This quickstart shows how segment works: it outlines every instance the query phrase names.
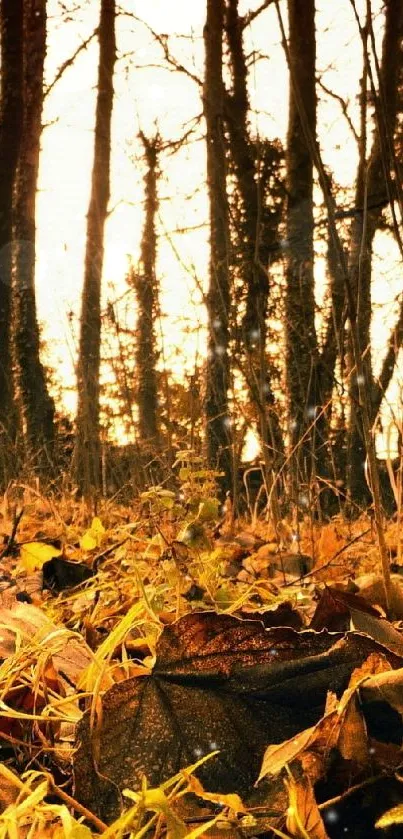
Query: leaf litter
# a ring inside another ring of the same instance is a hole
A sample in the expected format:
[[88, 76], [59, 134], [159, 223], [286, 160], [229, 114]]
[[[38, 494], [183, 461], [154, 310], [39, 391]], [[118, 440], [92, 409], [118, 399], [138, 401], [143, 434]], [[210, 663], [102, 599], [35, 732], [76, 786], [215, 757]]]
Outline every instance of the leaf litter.
[[[12, 514], [3, 504], [0, 594], [0, 836], [159, 836], [208, 836], [363, 837], [400, 835], [403, 807], [403, 785], [400, 772], [403, 736], [403, 645], [400, 620], [390, 623], [385, 617], [382, 587], [374, 572], [376, 551], [368, 516], [353, 523], [340, 520], [321, 525], [301, 521], [296, 537], [287, 521], [276, 527], [262, 521], [227, 529], [216, 526], [217, 504], [203, 505], [189, 519], [171, 495], [154, 493], [129, 509], [105, 504], [95, 515], [70, 498], [56, 504], [25, 487]], [[403, 617], [401, 570], [394, 566], [395, 616]], [[386, 532], [391, 557], [398, 554], [399, 528], [392, 522]]]

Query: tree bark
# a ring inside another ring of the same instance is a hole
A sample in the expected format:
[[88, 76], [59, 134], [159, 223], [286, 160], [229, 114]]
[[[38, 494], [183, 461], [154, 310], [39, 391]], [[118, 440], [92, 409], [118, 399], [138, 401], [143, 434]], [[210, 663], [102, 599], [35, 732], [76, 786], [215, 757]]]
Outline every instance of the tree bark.
[[2, 477], [7, 481], [7, 453], [10, 449], [10, 442], [15, 436], [15, 416], [11, 338], [12, 278], [12, 237], [13, 215], [13, 193], [16, 179], [23, 120], [23, 0], [1, 0], [0, 12], [1, 18], [1, 82], [0, 105], [0, 426]]
[[226, 180], [227, 169], [226, 164], [224, 121], [224, 88], [222, 76], [222, 45], [224, 22], [224, 0], [207, 0], [207, 17], [204, 31], [205, 57], [204, 113], [207, 130], [207, 178], [210, 207], [210, 257], [209, 286], [207, 296], [208, 340], [208, 353], [206, 365], [206, 390], [204, 407], [206, 424], [206, 442], [208, 463], [213, 468], [217, 468], [224, 472], [223, 489], [230, 489], [232, 482], [232, 455], [231, 450], [232, 438], [230, 424], [228, 398], [230, 368], [229, 363], [229, 320], [230, 298], [228, 206]]
[[[308, 484], [316, 471], [314, 423], [318, 407], [321, 403], [318, 391], [317, 373], [318, 351], [315, 324], [314, 267], [313, 233], [314, 228], [313, 205], [313, 161], [306, 139], [307, 130], [312, 138], [316, 138], [315, 41], [315, 15], [314, 0], [288, 0], [289, 22], [289, 51], [292, 77], [296, 79], [303, 110], [302, 114], [296, 100], [292, 83], [290, 91], [286, 162], [287, 175], [286, 246], [287, 250], [285, 311], [286, 317], [286, 371], [289, 402], [290, 431], [289, 436], [292, 455], [292, 495], [297, 500], [300, 483]], [[302, 119], [306, 119], [307, 125], [303, 125]]]
[[[352, 287], [356, 298], [358, 339], [363, 362], [366, 389], [370, 397], [370, 423], [374, 423], [382, 401], [384, 390], [393, 376], [393, 365], [388, 364], [388, 377], [383, 367], [382, 386], [374, 380], [371, 359], [371, 345], [370, 336], [372, 309], [371, 291], [372, 279], [372, 255], [374, 238], [380, 223], [383, 207], [390, 200], [387, 171], [390, 166], [382, 141], [382, 131], [386, 130], [389, 137], [393, 139], [396, 123], [398, 95], [397, 90], [402, 61], [400, 46], [403, 29], [403, 8], [401, 0], [388, 0], [386, 7], [380, 78], [383, 107], [380, 117], [384, 122], [384, 127], [378, 125], [375, 130], [370, 154], [367, 161], [365, 153], [365, 118], [362, 119], [361, 140], [362, 147], [356, 179], [355, 214], [350, 230], [349, 269]], [[366, 452], [364, 443], [357, 377], [352, 369], [350, 380], [349, 461], [348, 487], [351, 500], [365, 507], [372, 497], [365, 478], [365, 468]], [[393, 341], [389, 340], [389, 350], [393, 345]], [[362, 103], [365, 111], [366, 103]]]
[[259, 167], [263, 163], [256, 158], [257, 147], [251, 141], [248, 122], [249, 104], [247, 85], [248, 73], [243, 44], [243, 18], [239, 16], [239, 0], [227, 0], [226, 19], [225, 26], [229, 48], [232, 83], [232, 94], [227, 94], [225, 114], [230, 142], [229, 152], [233, 163], [237, 187], [236, 200], [240, 217], [240, 230], [234, 231], [240, 243], [240, 275], [245, 291], [245, 309], [242, 319], [241, 332], [242, 346], [246, 362], [244, 373], [251, 400], [257, 412], [264, 457], [269, 465], [279, 467], [284, 449], [282, 435], [267, 363], [266, 350], [269, 285], [269, 275], [268, 271], [270, 255], [277, 240], [280, 213], [266, 207], [266, 196], [262, 188]]
[[85, 494], [100, 488], [100, 380], [101, 306], [101, 287], [104, 251], [104, 233], [110, 190], [111, 123], [113, 104], [113, 77], [116, 55], [115, 18], [116, 14], [115, 0], [101, 0], [99, 35], [99, 55], [98, 88], [96, 110], [94, 151], [91, 192], [87, 221], [87, 237], [81, 315], [78, 369], [77, 374], [78, 388], [77, 433], [75, 460], [75, 468], [78, 485]]
[[142, 446], [155, 451], [159, 446], [158, 407], [158, 396], [156, 366], [157, 355], [154, 323], [158, 307], [158, 294], [156, 274], [157, 243], [155, 221], [158, 207], [157, 186], [157, 172], [159, 136], [151, 140], [141, 135], [145, 151], [147, 170], [145, 178], [145, 218], [140, 257], [140, 268], [136, 281], [136, 293], [138, 305], [138, 314], [136, 335], [137, 339], [136, 357], [138, 381], [139, 441]]
[[54, 400], [49, 396], [44, 368], [40, 360], [40, 336], [36, 311], [35, 286], [35, 208], [40, 152], [41, 123], [43, 100], [43, 74], [46, 51], [46, 0], [24, 0], [23, 37], [24, 41], [23, 60], [23, 127], [15, 191], [14, 236], [13, 250], [15, 271], [14, 278], [14, 337], [15, 361], [18, 393], [21, 409], [23, 432], [28, 455], [41, 471], [52, 463], [52, 448], [54, 437]]
[[[332, 514], [340, 509], [340, 499], [344, 499], [346, 492], [346, 425], [344, 419], [344, 404], [339, 404], [339, 411], [335, 410], [335, 375], [337, 359], [339, 358], [342, 372], [345, 365], [344, 359], [346, 306], [345, 287], [343, 270], [335, 244], [329, 229], [327, 243], [327, 270], [330, 298], [330, 310], [324, 325], [324, 338], [319, 357], [316, 373], [317, 380], [320, 384], [321, 414], [317, 419], [318, 442], [316, 453], [317, 475], [321, 480], [320, 506], [324, 513]], [[340, 486], [340, 495], [334, 491], [333, 487]], [[329, 177], [329, 196], [332, 192], [331, 182]]]

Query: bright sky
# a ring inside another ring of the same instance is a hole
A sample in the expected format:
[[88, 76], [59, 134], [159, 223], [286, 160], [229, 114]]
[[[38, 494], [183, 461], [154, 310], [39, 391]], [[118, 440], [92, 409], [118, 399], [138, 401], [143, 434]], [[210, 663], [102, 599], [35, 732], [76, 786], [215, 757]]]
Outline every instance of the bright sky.
[[[193, 336], [186, 336], [186, 327], [204, 323], [199, 289], [206, 286], [208, 256], [207, 201], [203, 184], [205, 180], [205, 150], [202, 138], [204, 122], [192, 123], [202, 113], [199, 86], [182, 74], [162, 69], [162, 53], [144, 24], [132, 16], [138, 15], [155, 30], [172, 36], [171, 51], [200, 79], [204, 62], [202, 32], [205, 15], [205, 0], [151, 0], [145, 3], [122, 0], [121, 7], [128, 13], [117, 20], [118, 56], [115, 79], [111, 211], [107, 226], [104, 277], [104, 299], [112, 299], [123, 290], [129, 254], [136, 261], [143, 224], [143, 167], [140, 147], [136, 139], [139, 128], [151, 135], [157, 128], [164, 138], [178, 140], [184, 131], [195, 125], [190, 145], [173, 156], [165, 154], [161, 157], [159, 271], [162, 284], [162, 309], [166, 316], [166, 354], [171, 367], [193, 369], [197, 347], [203, 351], [203, 335], [198, 345]], [[46, 100], [38, 207], [38, 260], [37, 271], [38, 309], [45, 339], [49, 342], [50, 358], [63, 382], [73, 383], [83, 271], [86, 221], [91, 174], [98, 52], [95, 39], [64, 75]], [[265, 55], [256, 63], [249, 87], [254, 124], [262, 135], [285, 138], [287, 118], [287, 74], [274, 6], [268, 8], [247, 32], [247, 47]], [[318, 73], [328, 87], [347, 100], [352, 119], [357, 126], [357, 99], [361, 51], [349, 0], [317, 0], [318, 45]], [[345, 201], [351, 201], [357, 155], [355, 142], [337, 103], [318, 89], [320, 137], [325, 162], [330, 164], [339, 183], [349, 191]], [[61, 65], [93, 31], [98, 22], [99, 2], [90, 0], [69, 19], [61, 18], [58, 0], [49, 0], [49, 27], [47, 79], [50, 83]], [[384, 245], [379, 237], [377, 247], [381, 256], [375, 263], [374, 301], [377, 305], [374, 318], [374, 338], [380, 347], [385, 337], [384, 317], [393, 310], [398, 252], [388, 242], [386, 262]], [[241, 3], [241, 13], [260, 4], [260, 0]], [[74, 393], [66, 393], [66, 405], [74, 410]], [[185, 227], [197, 228], [187, 235], [177, 231]], [[381, 0], [373, 0], [374, 9], [380, 8]]]

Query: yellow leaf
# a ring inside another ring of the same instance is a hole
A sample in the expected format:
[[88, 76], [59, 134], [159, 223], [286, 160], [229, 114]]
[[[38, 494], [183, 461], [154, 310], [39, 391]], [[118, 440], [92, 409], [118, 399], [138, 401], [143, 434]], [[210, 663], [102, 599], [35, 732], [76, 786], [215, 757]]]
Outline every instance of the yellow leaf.
[[220, 506], [220, 502], [218, 498], [211, 497], [200, 502], [198, 511], [197, 515], [197, 519], [204, 522], [215, 521], [218, 517]]
[[91, 839], [93, 835], [89, 828], [82, 824], [75, 822], [71, 829], [68, 833], [64, 833], [64, 839]]
[[398, 805], [389, 810], [381, 816], [374, 826], [377, 828], [384, 828], [388, 827], [392, 825], [399, 824], [403, 823], [403, 808], [402, 804], [398, 804]]
[[143, 789], [141, 793], [133, 793], [128, 790], [124, 790], [123, 794], [137, 801], [140, 806], [146, 810], [150, 810], [157, 813], [161, 813], [165, 819], [167, 827], [167, 836], [171, 839], [183, 839], [188, 832], [185, 824], [176, 814], [171, 807], [169, 801], [164, 792], [161, 788], [153, 788], [151, 789]]
[[80, 541], [81, 550], [90, 551], [100, 546], [104, 535], [106, 531], [101, 521], [98, 517], [94, 517], [91, 524], [91, 528], [85, 532]]
[[61, 550], [51, 545], [40, 542], [32, 542], [24, 544], [21, 548], [20, 557], [23, 566], [27, 572], [31, 572], [41, 569], [45, 562], [62, 554]]
[[237, 814], [241, 813], [245, 814], [247, 811], [239, 795], [235, 793], [226, 794], [222, 794], [206, 792], [205, 791], [200, 781], [194, 776], [192, 775], [188, 777], [189, 789], [197, 796], [205, 800], [220, 804]]
[[91, 526], [91, 531], [95, 534], [99, 534], [97, 535], [101, 536], [105, 533], [105, 529], [99, 517], [94, 517]]
[[97, 546], [97, 539], [91, 530], [88, 530], [83, 536], [80, 541], [80, 547], [85, 551], [89, 551], [94, 550]]

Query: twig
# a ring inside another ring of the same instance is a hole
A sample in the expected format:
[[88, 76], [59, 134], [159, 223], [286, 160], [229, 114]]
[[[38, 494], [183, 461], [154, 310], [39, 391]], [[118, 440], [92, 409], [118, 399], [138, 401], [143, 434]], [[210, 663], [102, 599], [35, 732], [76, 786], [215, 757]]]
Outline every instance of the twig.
[[250, 25], [253, 21], [257, 17], [267, 8], [273, 3], [273, 0], [264, 0], [259, 7], [253, 11], [250, 11], [244, 18], [242, 23], [242, 27], [245, 28]]
[[108, 826], [93, 813], [63, 790], [56, 784], [49, 772], [43, 772], [43, 773], [47, 780], [49, 785], [49, 792], [53, 793], [59, 797], [67, 806], [73, 809], [93, 824], [101, 833], [107, 830]]
[[55, 77], [48, 87], [44, 90], [44, 98], [48, 97], [51, 92], [55, 86], [62, 77], [67, 69], [74, 64], [75, 60], [82, 51], [87, 48], [87, 47], [93, 39], [98, 33], [98, 26], [87, 39], [80, 44], [72, 56], [63, 63], [57, 72]]
[[165, 33], [159, 33], [154, 30], [152, 26], [132, 12], [126, 10], [121, 12], [122, 16], [129, 17], [138, 23], [144, 26], [163, 50], [165, 60], [174, 70], [184, 74], [196, 84], [201, 90], [203, 87], [203, 82], [197, 75], [190, 70], [171, 54], [168, 43], [169, 39]]
[[339, 795], [322, 803], [318, 804], [319, 811], [323, 811], [329, 807], [333, 807], [339, 804], [347, 798], [356, 792], [369, 786], [385, 778], [385, 774], [379, 774], [354, 785]]
[[[328, 568], [333, 562], [336, 559], [344, 552], [363, 537], [369, 533], [373, 529], [369, 527], [340, 548], [328, 561], [319, 567], [311, 570], [300, 577], [299, 581], [305, 580], [307, 578], [315, 575], [323, 570]], [[283, 584], [282, 588], [285, 588], [289, 586], [295, 585], [295, 581], [294, 581]]]
[[334, 99], [340, 104], [342, 112], [355, 139], [358, 144], [359, 141], [359, 137], [347, 109], [347, 104], [343, 97], [336, 93], [326, 86], [320, 78], [317, 78], [317, 82], [320, 88], [329, 96]]
[[93, 570], [97, 572], [99, 569], [99, 565], [101, 561], [112, 553], [118, 548], [125, 544], [129, 540], [130, 536], [128, 536], [123, 539], [117, 542], [110, 546], [100, 553], [95, 557], [92, 566]]
[[24, 512], [24, 508], [20, 508], [22, 509], [17, 513], [15, 513], [13, 525], [11, 533], [7, 540], [6, 544], [3, 550], [0, 554], [0, 560], [9, 554], [13, 547], [15, 543], [15, 539], [18, 528], [20, 522]]

